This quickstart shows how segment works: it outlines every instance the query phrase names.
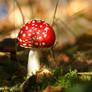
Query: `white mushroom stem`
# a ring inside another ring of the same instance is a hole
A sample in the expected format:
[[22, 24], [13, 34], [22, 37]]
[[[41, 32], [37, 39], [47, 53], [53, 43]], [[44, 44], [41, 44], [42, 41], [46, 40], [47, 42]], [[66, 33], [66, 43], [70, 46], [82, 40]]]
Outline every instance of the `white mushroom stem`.
[[40, 50], [35, 49], [31, 49], [29, 52], [28, 61], [28, 76], [32, 76], [33, 74], [37, 74], [36, 73], [40, 68]]

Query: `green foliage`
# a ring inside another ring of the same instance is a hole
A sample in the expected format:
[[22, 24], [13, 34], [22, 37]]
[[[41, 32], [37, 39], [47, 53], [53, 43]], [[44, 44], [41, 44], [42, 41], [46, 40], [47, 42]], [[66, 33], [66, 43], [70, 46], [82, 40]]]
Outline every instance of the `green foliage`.
[[71, 71], [65, 75], [66, 78], [70, 80], [72, 80], [73, 78], [73, 80], [78, 78], [77, 75], [77, 70], [76, 69], [72, 71]]
[[59, 68], [59, 69], [55, 71], [54, 79], [55, 78], [56, 79], [55, 84], [56, 85], [61, 85], [65, 87], [65, 88], [70, 87], [73, 83], [74, 82], [76, 81], [78, 77], [77, 76], [77, 70], [70, 71], [70, 72], [65, 74], [64, 70], [62, 69], [64, 68]]
[[92, 77], [92, 76], [88, 75], [83, 75], [79, 77], [81, 79], [79, 80], [86, 81], [90, 81]]

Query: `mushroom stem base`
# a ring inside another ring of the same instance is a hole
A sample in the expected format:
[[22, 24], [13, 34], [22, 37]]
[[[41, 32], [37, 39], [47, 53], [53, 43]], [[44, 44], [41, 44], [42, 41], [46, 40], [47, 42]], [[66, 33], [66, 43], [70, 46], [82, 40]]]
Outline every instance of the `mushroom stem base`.
[[29, 51], [28, 62], [28, 67], [27, 65], [28, 71], [28, 76], [32, 76], [33, 74], [37, 74], [36, 73], [40, 68], [40, 51], [36, 49], [32, 49]]

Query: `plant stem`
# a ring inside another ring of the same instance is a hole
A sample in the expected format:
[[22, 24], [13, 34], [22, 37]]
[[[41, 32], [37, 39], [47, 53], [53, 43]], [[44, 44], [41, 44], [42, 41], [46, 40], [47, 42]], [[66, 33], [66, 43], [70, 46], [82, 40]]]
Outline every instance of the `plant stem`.
[[92, 72], [80, 72], [76, 73], [79, 75], [92, 75]]
[[[59, 2], [59, 0], [57, 0], [55, 8], [53, 17], [51, 25], [53, 27], [56, 14], [57, 9]], [[54, 46], [52, 46], [51, 49], [51, 53], [53, 57], [54, 61], [56, 61], [54, 50]]]
[[25, 19], [21, 8], [17, 0], [14, 0], [16, 3], [18, 7], [22, 17], [23, 23], [24, 25], [25, 23]]
[[55, 17], [56, 15], [57, 8], [59, 3], [59, 0], [57, 0], [57, 2], [55, 8], [53, 17], [51, 25], [53, 26]]

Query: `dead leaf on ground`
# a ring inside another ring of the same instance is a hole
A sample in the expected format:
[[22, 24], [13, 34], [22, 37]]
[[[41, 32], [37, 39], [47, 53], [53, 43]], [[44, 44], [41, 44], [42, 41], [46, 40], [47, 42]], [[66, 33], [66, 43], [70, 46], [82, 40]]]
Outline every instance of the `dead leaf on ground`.
[[45, 68], [40, 69], [37, 73], [37, 82], [42, 82], [42, 81], [44, 77], [45, 76], [49, 78], [53, 75], [53, 73], [47, 69]]
[[60, 92], [62, 90], [63, 86], [49, 86], [44, 90], [41, 92]]
[[70, 57], [63, 53], [60, 54], [59, 52], [59, 55], [57, 57], [57, 61], [60, 61], [58, 62], [63, 61], [66, 63], [69, 63]]

